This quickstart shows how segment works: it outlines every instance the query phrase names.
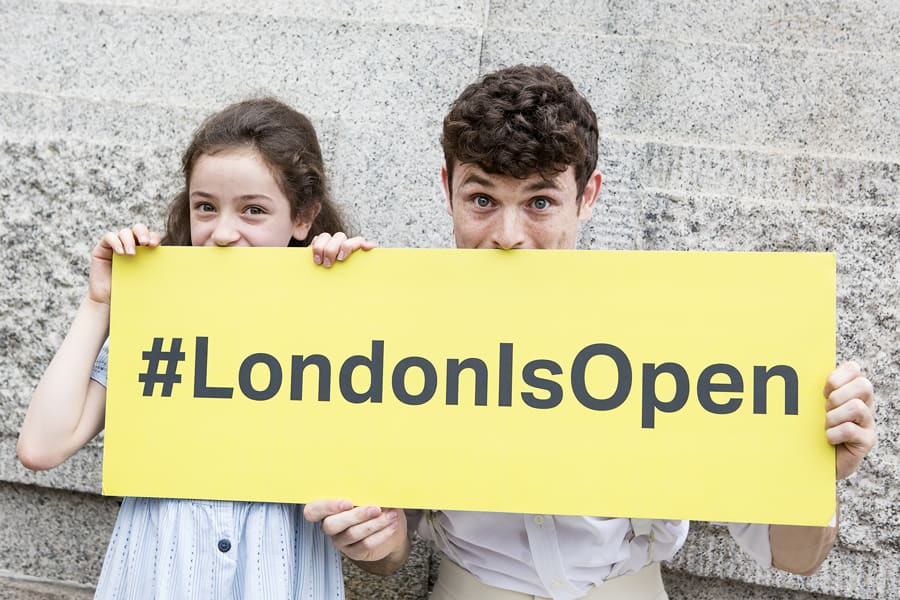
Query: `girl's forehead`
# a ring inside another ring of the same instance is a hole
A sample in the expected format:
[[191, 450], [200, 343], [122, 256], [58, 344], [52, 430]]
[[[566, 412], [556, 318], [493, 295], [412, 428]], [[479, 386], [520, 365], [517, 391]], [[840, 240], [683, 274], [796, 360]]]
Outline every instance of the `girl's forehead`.
[[255, 149], [242, 147], [220, 151], [214, 154], [201, 154], [196, 161], [190, 177], [189, 186], [192, 192], [196, 187], [251, 187], [265, 189], [280, 189], [276, 175], [259, 153]]

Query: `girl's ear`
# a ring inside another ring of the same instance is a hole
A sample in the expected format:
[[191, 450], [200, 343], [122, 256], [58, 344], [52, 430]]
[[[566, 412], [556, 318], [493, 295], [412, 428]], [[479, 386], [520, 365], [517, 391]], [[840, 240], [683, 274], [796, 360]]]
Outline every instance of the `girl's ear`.
[[305, 240], [313, 223], [321, 210], [321, 204], [317, 202], [314, 206], [300, 214], [299, 213], [295, 221], [292, 236], [296, 240], [301, 241]]

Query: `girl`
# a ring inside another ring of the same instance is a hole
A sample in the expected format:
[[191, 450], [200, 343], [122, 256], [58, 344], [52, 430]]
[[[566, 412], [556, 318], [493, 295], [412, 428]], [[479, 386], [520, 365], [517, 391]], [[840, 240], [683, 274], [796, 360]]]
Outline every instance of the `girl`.
[[[199, 128], [181, 160], [186, 185], [169, 206], [166, 235], [162, 238], [142, 225], [105, 234], [92, 251], [88, 290], [66, 337], [36, 388], [22, 427], [17, 449], [21, 462], [30, 469], [48, 469], [59, 465], [94, 437], [103, 427], [106, 395], [106, 339], [108, 335], [112, 254], [134, 255], [136, 245], [249, 246], [305, 246], [317, 233], [329, 233], [314, 250], [315, 262], [329, 266], [358, 248], [371, 249], [375, 244], [361, 238], [346, 238], [340, 216], [328, 195], [321, 152], [313, 126], [306, 117], [274, 99], [256, 99], [235, 104], [208, 118]], [[343, 591], [340, 556], [319, 525], [307, 522], [302, 515], [302, 505], [146, 498], [124, 498], [98, 583], [96, 598], [283, 598], [342, 599]]]

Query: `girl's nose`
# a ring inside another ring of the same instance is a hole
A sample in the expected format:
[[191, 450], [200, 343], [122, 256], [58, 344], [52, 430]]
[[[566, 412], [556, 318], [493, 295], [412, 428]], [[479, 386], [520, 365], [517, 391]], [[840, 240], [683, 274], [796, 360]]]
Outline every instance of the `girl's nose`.
[[223, 247], [233, 245], [241, 238], [237, 228], [233, 224], [230, 219], [226, 217], [222, 217], [217, 221], [216, 226], [211, 237], [212, 241], [218, 246]]

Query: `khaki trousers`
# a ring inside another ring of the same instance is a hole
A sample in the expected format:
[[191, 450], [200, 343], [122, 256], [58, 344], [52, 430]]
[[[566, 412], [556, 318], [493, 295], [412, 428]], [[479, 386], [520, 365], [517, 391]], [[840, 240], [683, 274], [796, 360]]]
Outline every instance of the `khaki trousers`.
[[[438, 578], [429, 600], [549, 600], [542, 597], [505, 590], [481, 583], [471, 574], [454, 563], [444, 555], [440, 565]], [[655, 561], [638, 572], [611, 579], [592, 589], [584, 596], [582, 600], [669, 600], [662, 583], [659, 563]]]

